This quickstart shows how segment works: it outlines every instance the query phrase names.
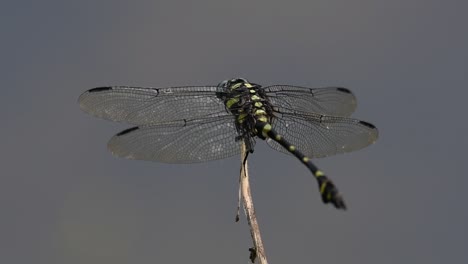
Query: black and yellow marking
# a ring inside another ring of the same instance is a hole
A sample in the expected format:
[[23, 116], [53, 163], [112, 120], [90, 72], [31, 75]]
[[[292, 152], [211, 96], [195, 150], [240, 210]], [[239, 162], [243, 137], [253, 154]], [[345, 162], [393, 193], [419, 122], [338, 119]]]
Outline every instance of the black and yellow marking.
[[252, 95], [251, 98], [252, 101], [260, 101], [261, 99], [258, 95], [254, 94], [256, 95]]
[[237, 119], [237, 120], [239, 123], [243, 123], [247, 117], [249, 115], [246, 113], [239, 113]]
[[[321, 170], [317, 170], [315, 174], [316, 177], [320, 177], [325, 175]], [[306, 157], [304, 158], [308, 160], [306, 161], [310, 160]], [[304, 162], [306, 162], [305, 160]]]
[[260, 121], [256, 123], [256, 130], [261, 138], [271, 138], [277, 142], [286, 149], [292, 154], [300, 160], [312, 173], [315, 177], [318, 183], [319, 190], [321, 194], [322, 200], [325, 203], [331, 203], [338, 209], [346, 209], [346, 206], [342, 197], [333, 183], [327, 176], [312, 163], [309, 157], [307, 157], [302, 153], [293, 145], [291, 144], [275, 131], [269, 123]]
[[251, 131], [259, 138], [264, 140], [270, 138], [277, 142], [295, 156], [310, 170], [317, 180], [322, 199], [324, 203], [332, 203], [337, 209], [346, 209], [345, 204], [337, 189], [329, 178], [312, 163], [310, 158], [305, 156], [302, 152], [298, 151], [297, 147], [291, 144], [274, 130], [270, 124], [272, 115], [271, 112], [273, 108], [259, 91], [258, 89], [260, 86], [250, 83], [243, 79], [232, 79], [226, 83], [225, 87], [236, 93], [231, 96], [225, 98], [225, 102], [226, 108], [236, 116], [236, 126], [241, 135], [240, 137], [249, 138]]
[[238, 88], [242, 86], [243, 83], [237, 83], [233, 85], [229, 88], [233, 89], [233, 90]]
[[256, 109], [254, 115], [258, 116], [265, 115], [266, 115], [266, 111], [263, 109]]
[[227, 108], [231, 108], [234, 104], [238, 103], [240, 99], [239, 97], [234, 97], [230, 99], [229, 99], [225, 104]]

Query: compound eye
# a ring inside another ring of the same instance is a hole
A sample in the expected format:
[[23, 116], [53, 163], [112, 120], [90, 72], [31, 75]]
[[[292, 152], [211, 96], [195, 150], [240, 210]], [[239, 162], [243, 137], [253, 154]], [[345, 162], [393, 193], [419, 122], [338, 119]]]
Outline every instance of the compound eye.
[[226, 80], [225, 80], [218, 84], [218, 87], [221, 87], [226, 88], [231, 87], [236, 84], [244, 84], [249, 82], [246, 79], [242, 78], [232, 78], [234, 79]]
[[248, 81], [244, 78], [233, 78], [235, 79], [231, 79], [230, 82], [235, 84], [238, 83], [248, 83]]

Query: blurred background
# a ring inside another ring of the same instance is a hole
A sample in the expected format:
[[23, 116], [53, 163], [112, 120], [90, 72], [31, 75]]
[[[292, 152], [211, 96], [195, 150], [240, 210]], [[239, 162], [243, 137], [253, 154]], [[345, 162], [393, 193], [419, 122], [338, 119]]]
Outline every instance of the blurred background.
[[318, 0], [314, 1], [221, 1], [217, 0], [185, 1], [89, 1], [7, 1], [0, 3], [1, 148], [0, 155], [0, 263], [113, 263], [248, 263], [248, 249], [252, 244], [244, 215], [239, 223], [234, 223], [240, 157], [193, 165], [172, 165], [115, 158], [106, 149], [108, 138], [129, 126], [96, 119], [82, 112], [77, 103], [78, 96], [87, 89], [104, 85], [167, 86], [216, 84], [224, 79], [242, 77], [263, 85], [288, 84], [312, 87], [339, 86], [350, 88], [358, 97], [358, 109], [354, 117], [373, 123], [379, 128], [380, 136], [376, 144], [358, 152], [316, 160], [316, 164], [334, 180], [345, 197], [349, 210], [344, 212], [322, 204], [315, 181], [308, 170], [295, 159], [274, 151], [260, 141], [249, 160], [252, 190], [269, 263], [468, 263], [468, 214], [464, 194], [468, 185], [466, 162], [467, 138], [468, 22], [466, 1], [415, 0], [373, 1]]

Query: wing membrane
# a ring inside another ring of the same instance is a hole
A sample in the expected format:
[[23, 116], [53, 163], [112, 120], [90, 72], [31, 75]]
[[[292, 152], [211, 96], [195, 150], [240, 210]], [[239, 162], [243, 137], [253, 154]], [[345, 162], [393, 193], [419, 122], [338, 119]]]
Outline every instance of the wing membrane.
[[336, 116], [350, 116], [355, 110], [357, 105], [356, 98], [352, 92], [346, 88], [336, 87], [314, 88], [309, 88], [297, 86], [281, 85], [274, 85], [263, 88], [269, 98], [273, 106], [287, 109], [290, 111], [299, 111], [309, 113], [315, 113]]
[[138, 125], [166, 122], [177, 120], [190, 119], [194, 119], [202, 117], [217, 115], [224, 113], [227, 115], [224, 104], [216, 95], [219, 90], [216, 86], [200, 86], [184, 87], [162, 88], [150, 88], [119, 86], [105, 87], [95, 88], [87, 91], [80, 96], [79, 101], [80, 106], [85, 112], [104, 119]]
[[109, 141], [108, 146], [109, 150], [116, 156], [132, 159], [156, 161], [168, 163], [194, 163], [226, 158], [240, 153], [240, 143], [236, 138], [238, 135], [234, 122], [234, 117], [230, 116], [222, 116], [205, 119], [186, 121], [178, 121], [154, 125], [141, 126], [128, 129], [123, 131], [116, 135]]
[[[373, 125], [366, 122], [355, 119], [344, 117], [339, 117], [305, 113], [280, 113], [278, 118], [272, 119], [272, 127], [289, 142], [297, 147], [302, 153], [311, 158], [318, 158], [357, 150], [365, 147], [375, 142], [378, 136], [378, 131]], [[268, 139], [267, 142], [269, 146], [278, 151], [289, 154], [289, 152], [280, 145], [271, 139]]]

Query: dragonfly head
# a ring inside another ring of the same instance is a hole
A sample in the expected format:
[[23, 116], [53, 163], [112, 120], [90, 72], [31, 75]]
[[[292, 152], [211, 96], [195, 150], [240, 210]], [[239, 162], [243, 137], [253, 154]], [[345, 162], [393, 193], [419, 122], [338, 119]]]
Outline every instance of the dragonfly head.
[[218, 84], [218, 87], [220, 87], [234, 89], [244, 86], [246, 85], [244, 84], [250, 84], [246, 79], [242, 78], [233, 78], [235, 79], [225, 80]]

